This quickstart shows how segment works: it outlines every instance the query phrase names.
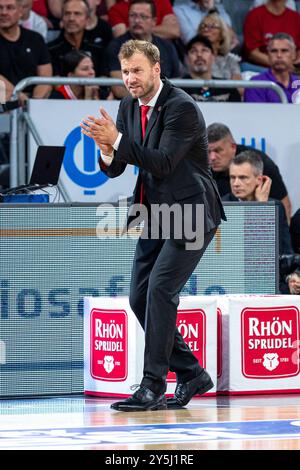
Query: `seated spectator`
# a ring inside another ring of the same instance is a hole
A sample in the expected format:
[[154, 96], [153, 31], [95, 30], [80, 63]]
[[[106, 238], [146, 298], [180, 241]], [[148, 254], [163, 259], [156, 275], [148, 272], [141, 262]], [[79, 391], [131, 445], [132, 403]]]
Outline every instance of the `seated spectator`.
[[40, 33], [43, 37], [46, 42], [48, 28], [47, 24], [44, 18], [32, 11], [33, 0], [22, 0], [22, 13], [21, 20], [19, 24], [23, 27], [27, 29]]
[[217, 9], [220, 15], [227, 25], [231, 27], [232, 25], [230, 17], [222, 4], [218, 4], [216, 9], [215, 0], [187, 0], [183, 3], [178, 5], [174, 5], [174, 11], [176, 15], [179, 22], [180, 28], [180, 33], [182, 41], [186, 44], [197, 34], [198, 28], [202, 20], [207, 14], [211, 10]]
[[[153, 27], [153, 34], [162, 38], [169, 39], [178, 39], [180, 36], [180, 30], [177, 18], [173, 11], [173, 9], [170, 0], [154, 0], [156, 11], [155, 25]], [[108, 14], [109, 22], [113, 29], [113, 34], [116, 38], [124, 34], [128, 31], [129, 25], [128, 17], [130, 4], [133, 1], [127, 0], [117, 1], [117, 3], [109, 9]]]
[[285, 184], [278, 168], [274, 161], [263, 152], [244, 145], [237, 145], [229, 128], [225, 125], [221, 123], [213, 123], [207, 127], [208, 138], [209, 160], [213, 175], [216, 181], [221, 197], [230, 192], [229, 170], [229, 166], [234, 157], [243, 151], [251, 149], [260, 157], [263, 163], [263, 174], [271, 178], [272, 182], [270, 193], [270, 197], [281, 201], [284, 205], [288, 221], [290, 220], [291, 205]]
[[[285, 33], [276, 33], [269, 42], [267, 47], [267, 51], [269, 59], [270, 67], [267, 71], [252, 77], [250, 81], [261, 80], [270, 81], [279, 85], [284, 91], [289, 103], [293, 103], [293, 97], [300, 88], [300, 81], [298, 77], [291, 73], [295, 57], [296, 49], [295, 44], [292, 37]], [[244, 92], [244, 102], [269, 103], [280, 103], [281, 101], [279, 96], [274, 90], [266, 88], [246, 88]]]
[[[112, 31], [110, 26], [107, 21], [108, 19], [107, 15], [102, 16], [103, 11], [106, 13], [105, 0], [87, 0], [89, 7], [89, 14], [88, 21], [86, 29], [92, 33], [91, 37], [94, 39], [96, 44], [101, 42], [104, 47], [109, 43], [112, 38]], [[47, 0], [47, 4], [49, 9], [48, 17], [48, 21], [53, 29], [58, 30], [60, 29], [60, 21], [62, 17], [63, 13], [63, 8], [64, 0]], [[102, 6], [104, 6], [104, 11], [103, 9]], [[55, 30], [53, 34], [56, 32]]]
[[300, 253], [294, 253], [292, 254], [284, 254], [280, 256], [279, 263], [280, 272], [281, 276], [280, 283], [280, 287], [281, 293], [286, 294], [293, 294], [300, 295]]
[[[229, 168], [230, 192], [222, 197], [222, 201], [249, 201], [266, 202], [271, 200], [269, 196], [272, 182], [271, 178], [263, 174], [264, 165], [262, 160], [258, 154], [253, 149], [249, 149], [238, 154], [230, 163]], [[277, 200], [279, 211], [279, 254], [292, 254], [293, 252], [287, 219], [284, 208], [281, 202]]]
[[65, 0], [63, 5], [62, 22], [63, 29], [58, 38], [53, 41], [48, 45], [51, 57], [55, 75], [62, 75], [62, 65], [64, 56], [73, 49], [82, 50], [90, 53], [95, 67], [96, 76], [105, 76], [108, 72], [104, 52], [105, 50], [102, 42], [100, 43], [89, 36], [89, 32], [85, 30], [88, 21], [89, 11], [89, 6], [86, 0]]
[[300, 14], [287, 8], [285, 4], [285, 0], [268, 0], [266, 3], [250, 11], [245, 18], [244, 31], [245, 59], [252, 63], [265, 67], [270, 67], [270, 60], [267, 51], [267, 46], [268, 42], [273, 35], [277, 33], [284, 32], [290, 34], [294, 40], [297, 48], [297, 53], [295, 63], [300, 63]]
[[[229, 175], [231, 192], [222, 197], [222, 201], [246, 201], [267, 202], [272, 200], [269, 196], [272, 182], [270, 178], [263, 174], [263, 162], [257, 153], [252, 150], [246, 150], [235, 157], [229, 165]], [[275, 200], [278, 209], [279, 249], [280, 258], [293, 255], [293, 251], [289, 229], [284, 208], [280, 201]], [[281, 294], [296, 294], [298, 289], [297, 271], [287, 277], [280, 262], [279, 267], [279, 274], [280, 276], [279, 287]]]
[[102, 44], [105, 48], [113, 38], [112, 31], [111, 27], [108, 22], [100, 18], [97, 14], [97, 8], [100, 4], [102, 0], [87, 0], [90, 8], [88, 20], [87, 24], [86, 29], [89, 33], [89, 39], [98, 44]]
[[[19, 25], [22, 13], [22, 5], [21, 0], [0, 0], [0, 79], [4, 81], [6, 86], [6, 102], [10, 99], [15, 85], [21, 80], [27, 77], [33, 76], [48, 77], [52, 76], [52, 68], [50, 58], [47, 47], [43, 38], [39, 33], [26, 29]], [[27, 90], [19, 95], [20, 101], [23, 103], [29, 95], [35, 98], [45, 98], [49, 96], [52, 87], [46, 85], [38, 85]]]
[[297, 270], [290, 274], [286, 277], [286, 280], [288, 284], [289, 293], [291, 294], [298, 295], [300, 294], [300, 269]]
[[[160, 52], [161, 62], [161, 74], [169, 78], [174, 78], [179, 77], [179, 61], [176, 50], [172, 42], [154, 35], [153, 30], [155, 23], [156, 14], [155, 5], [152, 0], [132, 0], [129, 9], [129, 31], [121, 36], [113, 40], [109, 45], [107, 49], [107, 59], [111, 78], [122, 78], [121, 68], [118, 56], [121, 47], [127, 40], [134, 39], [150, 41], [157, 46]], [[115, 98], [123, 98], [127, 93], [126, 89], [122, 86], [114, 86], [112, 88]]]
[[[269, 195], [272, 182], [270, 178], [263, 174], [263, 162], [257, 153], [251, 149], [242, 152], [233, 159], [229, 166], [229, 175], [231, 192], [221, 198], [224, 201], [246, 201], [267, 202], [272, 200]], [[293, 255], [293, 252], [289, 230], [284, 207], [280, 201], [275, 201], [278, 208], [279, 249], [279, 256]], [[295, 288], [294, 283], [298, 281], [293, 281], [290, 287], [285, 275], [280, 266], [280, 293], [295, 293], [291, 291]]]
[[[95, 71], [92, 59], [88, 53], [74, 49], [65, 55], [63, 62], [63, 76], [69, 77], [95, 78]], [[108, 99], [109, 92], [106, 87], [100, 90], [99, 86], [89, 85], [60, 85], [50, 96], [51, 99], [89, 99], [91, 100]]]
[[[189, 72], [182, 78], [188, 79], [209, 80], [218, 78], [212, 76], [212, 69], [215, 57], [212, 44], [208, 38], [204, 36], [198, 35], [193, 38], [186, 46], [187, 55], [186, 56], [186, 64]], [[192, 88], [184, 87], [184, 90], [197, 101], [215, 101], [213, 102], [241, 101], [240, 94], [236, 88], [211, 88], [204, 86], [206, 87], [200, 87]]]
[[217, 78], [224, 79], [241, 80], [242, 78], [239, 63], [240, 57], [230, 52], [230, 48], [231, 38], [229, 29], [225, 22], [219, 14], [214, 12], [205, 16], [201, 22], [198, 29], [198, 33], [208, 38], [212, 43], [215, 59], [212, 69], [213, 76]]

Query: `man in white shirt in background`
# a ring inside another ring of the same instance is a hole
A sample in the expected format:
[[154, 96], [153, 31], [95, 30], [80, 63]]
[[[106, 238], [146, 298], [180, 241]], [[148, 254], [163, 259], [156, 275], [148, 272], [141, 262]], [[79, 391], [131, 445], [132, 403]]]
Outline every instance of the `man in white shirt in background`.
[[186, 44], [197, 34], [198, 27], [202, 20], [208, 13], [210, 10], [217, 9], [219, 13], [222, 18], [231, 29], [232, 25], [231, 19], [229, 15], [226, 11], [223, 5], [219, 3], [214, 0], [187, 0], [178, 4], [177, 5], [175, 1], [173, 8], [178, 20], [180, 25], [181, 37], [182, 41]]

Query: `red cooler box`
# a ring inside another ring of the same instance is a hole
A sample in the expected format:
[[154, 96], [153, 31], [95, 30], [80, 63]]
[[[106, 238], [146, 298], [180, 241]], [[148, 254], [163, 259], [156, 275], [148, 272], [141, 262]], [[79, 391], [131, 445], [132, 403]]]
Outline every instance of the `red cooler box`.
[[[85, 297], [84, 302], [84, 393], [89, 395], [108, 396], [127, 396], [133, 393], [130, 387], [141, 382], [143, 370], [144, 342], [144, 333], [129, 305], [128, 297]], [[216, 393], [217, 374], [217, 297], [209, 296], [191, 296], [181, 297], [178, 310], [177, 325], [185, 340], [202, 365], [206, 368], [211, 376], [215, 387], [206, 394], [211, 395]], [[173, 394], [176, 386], [176, 378], [174, 373], [169, 373], [167, 379], [167, 394]]]
[[299, 361], [300, 353], [300, 296], [286, 295], [279, 296], [247, 295], [233, 295], [231, 296], [219, 296], [218, 301], [218, 306], [221, 312], [222, 323], [220, 328], [221, 334], [220, 342], [222, 350], [221, 361], [221, 374], [218, 380], [218, 392], [229, 394], [269, 393], [279, 393], [300, 392], [300, 365]]

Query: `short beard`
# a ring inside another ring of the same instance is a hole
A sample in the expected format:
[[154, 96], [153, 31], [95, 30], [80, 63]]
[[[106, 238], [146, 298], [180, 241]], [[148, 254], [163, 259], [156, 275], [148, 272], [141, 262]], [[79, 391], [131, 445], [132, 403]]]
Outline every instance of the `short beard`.
[[286, 65], [286, 64], [281, 63], [279, 64], [274, 64], [272, 67], [275, 72], [284, 72], [289, 70], [287, 66]]
[[148, 96], [152, 97], [153, 96], [152, 94], [154, 90], [154, 81], [152, 81], [150, 85], [144, 90], [142, 95], [136, 95], [131, 92], [130, 91], [131, 96], [135, 99], [140, 99], [147, 98]]
[[147, 88], [142, 96], [139, 97], [141, 98], [145, 98], [146, 96], [146, 98], [150, 96], [152, 97], [152, 94], [154, 90], [154, 83], [152, 82], [150, 86]]
[[198, 74], [202, 74], [207, 72], [207, 68], [204, 64], [202, 65], [195, 65], [192, 70], [193, 73]]

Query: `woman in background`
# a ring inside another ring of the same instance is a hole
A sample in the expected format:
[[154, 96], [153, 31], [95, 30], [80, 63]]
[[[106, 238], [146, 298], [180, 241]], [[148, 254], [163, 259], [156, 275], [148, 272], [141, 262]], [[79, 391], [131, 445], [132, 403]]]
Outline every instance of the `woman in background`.
[[221, 17], [217, 12], [213, 12], [206, 15], [201, 22], [198, 28], [198, 33], [208, 38], [212, 44], [215, 57], [215, 61], [212, 68], [212, 73], [213, 77], [221, 79], [242, 80], [239, 63], [240, 57], [230, 52], [231, 46], [231, 34], [229, 28]]
[[[54, 90], [49, 98], [56, 99], [81, 99], [100, 100], [113, 99], [113, 96], [108, 87], [101, 87], [93, 85], [61, 85]], [[68, 77], [91, 78], [95, 78], [95, 73], [93, 61], [89, 54], [86, 52], [74, 49], [65, 55], [63, 61], [63, 76]]]

